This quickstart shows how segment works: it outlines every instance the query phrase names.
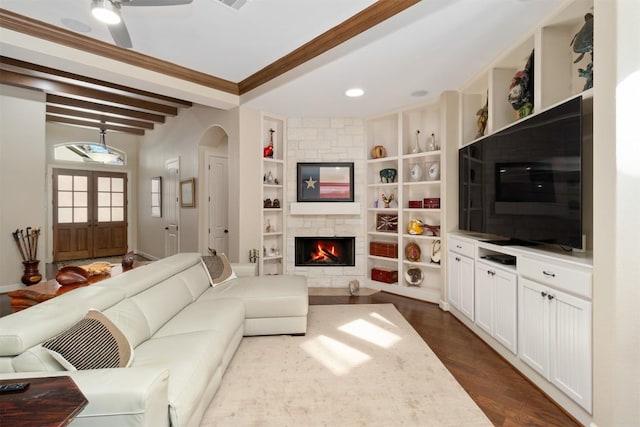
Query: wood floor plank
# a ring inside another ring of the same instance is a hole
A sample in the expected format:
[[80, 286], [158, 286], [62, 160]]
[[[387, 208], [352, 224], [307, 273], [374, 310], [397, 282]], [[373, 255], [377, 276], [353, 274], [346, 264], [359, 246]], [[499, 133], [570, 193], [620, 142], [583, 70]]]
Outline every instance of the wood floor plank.
[[440, 309], [437, 305], [384, 292], [380, 292], [370, 296], [310, 296], [309, 301], [311, 305], [324, 304], [361, 304], [392, 303], [420, 335], [452, 374], [487, 416], [494, 425], [506, 427], [519, 426], [556, 426], [567, 427], [580, 425], [551, 400], [538, 388], [531, 383], [489, 346], [466, 327], [451, 314]]

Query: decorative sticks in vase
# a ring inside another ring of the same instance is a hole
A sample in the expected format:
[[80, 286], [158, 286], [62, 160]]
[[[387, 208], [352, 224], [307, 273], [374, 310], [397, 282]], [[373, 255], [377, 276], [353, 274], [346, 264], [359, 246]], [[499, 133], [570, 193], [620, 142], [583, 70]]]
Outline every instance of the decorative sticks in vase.
[[14, 240], [19, 250], [25, 270], [21, 279], [24, 284], [31, 285], [40, 282], [43, 276], [39, 273], [38, 268], [39, 260], [37, 260], [38, 241], [40, 233], [40, 228], [35, 229], [28, 226], [25, 230], [16, 229], [12, 234]]

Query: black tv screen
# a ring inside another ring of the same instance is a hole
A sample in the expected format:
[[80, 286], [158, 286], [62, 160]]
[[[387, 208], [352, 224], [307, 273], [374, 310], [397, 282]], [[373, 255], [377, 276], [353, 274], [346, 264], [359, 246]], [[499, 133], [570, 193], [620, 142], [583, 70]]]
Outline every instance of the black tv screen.
[[459, 229], [489, 234], [524, 242], [554, 244], [575, 248], [582, 248], [582, 97], [577, 97], [464, 147], [459, 150]]

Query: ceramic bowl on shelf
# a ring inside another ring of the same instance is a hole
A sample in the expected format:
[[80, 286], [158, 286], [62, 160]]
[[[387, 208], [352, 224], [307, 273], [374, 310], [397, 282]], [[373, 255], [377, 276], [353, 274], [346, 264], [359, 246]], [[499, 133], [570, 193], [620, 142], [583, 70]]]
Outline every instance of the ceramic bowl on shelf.
[[405, 275], [405, 279], [409, 285], [414, 286], [419, 286], [424, 279], [424, 275], [421, 269], [417, 267], [411, 267], [406, 270]]

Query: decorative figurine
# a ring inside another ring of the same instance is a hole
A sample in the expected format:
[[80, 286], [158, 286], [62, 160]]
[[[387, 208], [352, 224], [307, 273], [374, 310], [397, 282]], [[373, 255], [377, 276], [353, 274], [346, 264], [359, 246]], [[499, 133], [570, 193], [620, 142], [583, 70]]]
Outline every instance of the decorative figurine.
[[594, 17], [592, 13], [588, 13], [584, 16], [585, 22], [583, 26], [574, 37], [570, 43], [573, 47], [573, 51], [580, 54], [574, 63], [576, 63], [583, 59], [585, 54], [589, 53], [591, 57], [591, 61], [587, 64], [586, 68], [579, 68], [578, 71], [579, 76], [586, 78], [586, 82], [583, 91], [593, 87], [593, 33]]
[[269, 130], [270, 134], [270, 138], [269, 143], [263, 150], [263, 157], [268, 158], [273, 158], [274, 152], [273, 133], [274, 135], [275, 130], [271, 129]]
[[488, 93], [487, 96], [487, 100], [484, 107], [478, 110], [476, 114], [478, 116], [477, 123], [477, 133], [475, 138], [479, 138], [484, 136], [488, 120]]
[[517, 72], [512, 79], [508, 96], [508, 100], [517, 113], [518, 120], [531, 114], [533, 110], [533, 75], [534, 51], [532, 51], [523, 70]]
[[270, 219], [267, 219], [266, 223], [265, 232], [268, 233], [269, 233], [273, 231], [272, 228], [270, 221]]
[[272, 184], [274, 181], [274, 177], [271, 171], [270, 170], [266, 176], [266, 181], [268, 184]]
[[382, 192], [381, 197], [385, 208], [389, 208], [390, 206], [391, 201], [395, 200], [394, 199], [394, 197], [393, 193], [391, 193], [387, 196], [383, 193]]
[[419, 153], [421, 150], [419, 144], [419, 138], [420, 130], [416, 130], [416, 144], [412, 151], [413, 154]]

